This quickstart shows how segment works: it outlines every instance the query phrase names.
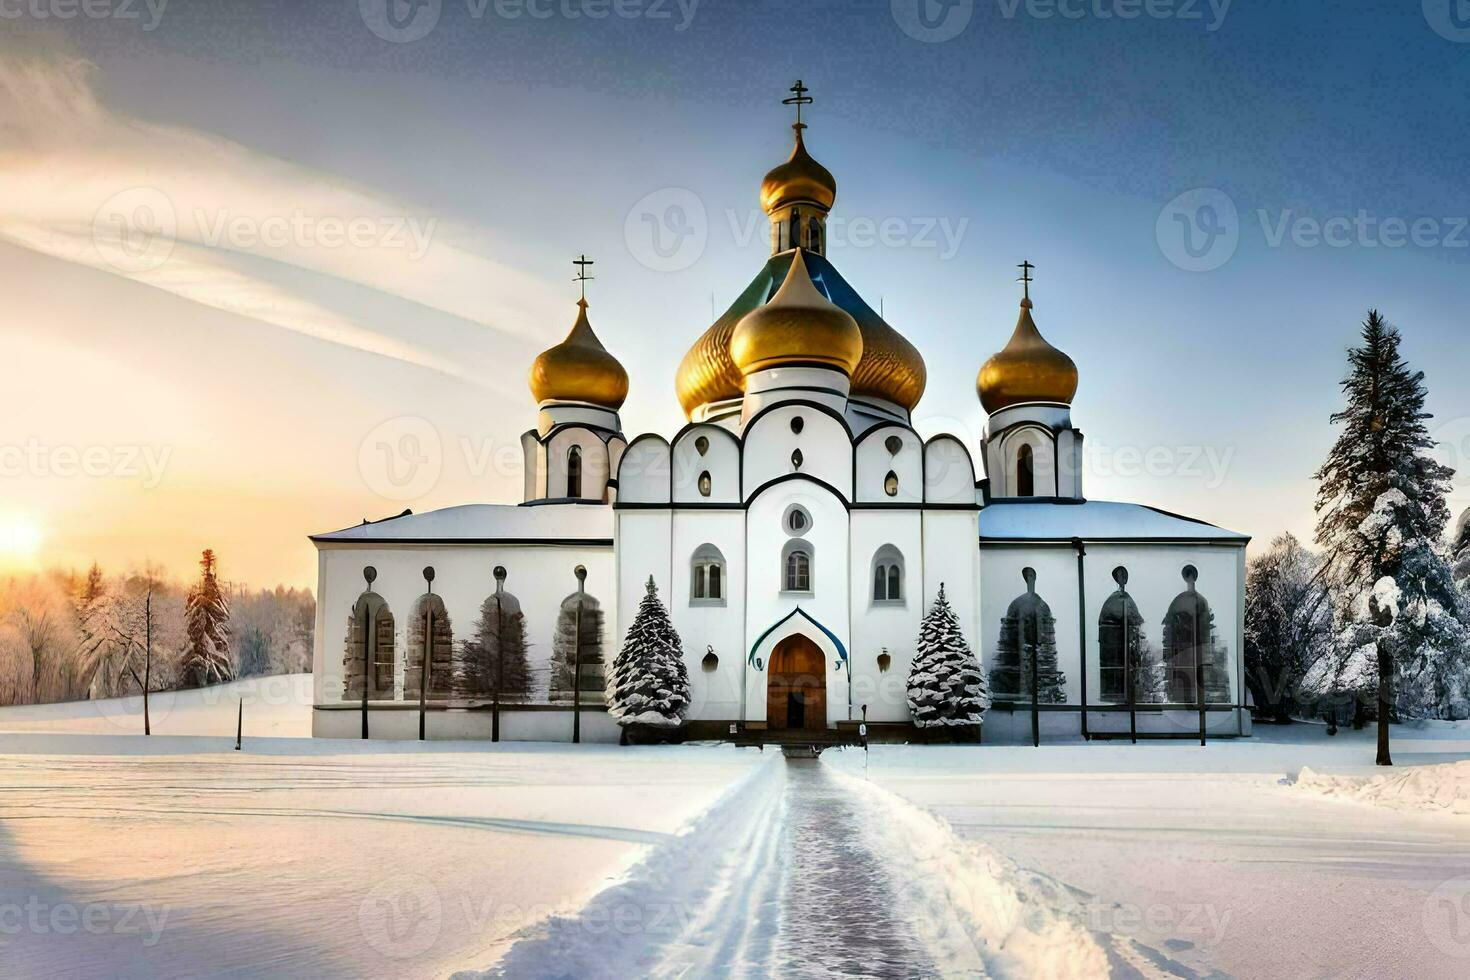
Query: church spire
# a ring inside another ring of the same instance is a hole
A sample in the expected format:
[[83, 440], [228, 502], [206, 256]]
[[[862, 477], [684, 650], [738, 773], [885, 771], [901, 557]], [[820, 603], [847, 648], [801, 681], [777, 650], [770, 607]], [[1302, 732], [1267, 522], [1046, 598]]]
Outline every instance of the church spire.
[[767, 173], [761, 188], [761, 205], [771, 219], [773, 255], [799, 246], [820, 254], [825, 250], [825, 218], [835, 202], [836, 182], [831, 173], [811, 156], [805, 147], [803, 133], [808, 125], [802, 121], [802, 108], [815, 102], [803, 82], [799, 79], [790, 90], [795, 94], [783, 100], [783, 104], [795, 106], [797, 120], [793, 126], [795, 140], [790, 159]]

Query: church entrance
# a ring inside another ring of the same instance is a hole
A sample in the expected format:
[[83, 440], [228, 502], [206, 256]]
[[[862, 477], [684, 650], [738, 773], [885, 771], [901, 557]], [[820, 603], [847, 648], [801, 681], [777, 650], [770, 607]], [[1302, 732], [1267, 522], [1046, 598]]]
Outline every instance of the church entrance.
[[767, 722], [770, 731], [824, 731], [827, 727], [825, 660], [822, 650], [804, 635], [796, 634], [780, 642], [772, 652], [768, 677]]

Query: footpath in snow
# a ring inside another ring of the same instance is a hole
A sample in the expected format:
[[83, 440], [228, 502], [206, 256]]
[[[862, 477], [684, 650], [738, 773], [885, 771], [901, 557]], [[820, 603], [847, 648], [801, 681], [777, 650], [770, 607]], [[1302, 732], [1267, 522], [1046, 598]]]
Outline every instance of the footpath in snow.
[[888, 792], [816, 760], [786, 760], [771, 752], [770, 761], [737, 786], [687, 833], [652, 850], [621, 883], [599, 894], [580, 913], [533, 925], [490, 971], [470, 977], [680, 977], [1131, 976], [1195, 976], [1193, 970], [1133, 940], [1090, 929], [1079, 903], [1067, 888], [1038, 874], [1026, 872], [979, 843], [959, 841], [941, 821]]

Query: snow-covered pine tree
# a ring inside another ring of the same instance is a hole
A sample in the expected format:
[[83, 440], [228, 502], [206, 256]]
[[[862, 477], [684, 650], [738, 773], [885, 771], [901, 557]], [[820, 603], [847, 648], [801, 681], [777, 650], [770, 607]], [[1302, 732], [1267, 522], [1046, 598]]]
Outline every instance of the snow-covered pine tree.
[[1273, 541], [1269, 550], [1248, 562], [1246, 585], [1245, 634], [1245, 680], [1253, 698], [1257, 716], [1286, 724], [1303, 703], [1324, 692], [1315, 690], [1308, 677], [1329, 650], [1332, 637], [1331, 603], [1319, 577], [1319, 560], [1293, 536], [1286, 533]]
[[[1416, 675], [1428, 670], [1462, 669], [1466, 637], [1461, 598], [1453, 578], [1444, 539], [1449, 513], [1445, 498], [1454, 472], [1429, 456], [1435, 445], [1426, 428], [1424, 373], [1412, 371], [1400, 354], [1401, 335], [1375, 310], [1370, 310], [1362, 330], [1362, 345], [1348, 349], [1349, 372], [1342, 384], [1348, 406], [1331, 417], [1343, 429], [1319, 473], [1317, 542], [1322, 548], [1338, 622], [1338, 684], [1362, 696], [1376, 687], [1378, 714], [1378, 765], [1391, 765], [1388, 734], [1395, 675]], [[1418, 713], [1429, 705], [1403, 705], [1407, 713]]]
[[684, 661], [681, 640], [658, 596], [656, 585], [651, 575], [636, 616], [626, 634], [623, 646], [615, 656], [608, 674], [606, 692], [609, 713], [624, 727], [643, 726], [659, 729], [673, 729], [682, 725], [691, 702], [688, 670]]
[[186, 626], [188, 641], [185, 653], [184, 670], [194, 685], [199, 686], [229, 681], [235, 677], [229, 646], [230, 631], [228, 601], [218, 582], [215, 555], [211, 548], [202, 552], [200, 564], [201, 574], [199, 583], [189, 592], [186, 604]]
[[920, 728], [933, 728], [981, 725], [984, 711], [991, 705], [991, 696], [984, 672], [965, 639], [957, 619], [941, 586], [936, 600], [921, 622], [917, 648], [907, 683], [907, 700], [915, 725]]
[[99, 675], [108, 658], [112, 638], [109, 633], [106, 622], [110, 604], [105, 579], [99, 565], [94, 561], [78, 589], [75, 601], [78, 641], [77, 645], [78, 673], [88, 684], [87, 698], [103, 697], [99, 683]]
[[1454, 564], [1454, 575], [1462, 593], [1470, 597], [1470, 508], [1460, 516], [1452, 543], [1452, 549]]

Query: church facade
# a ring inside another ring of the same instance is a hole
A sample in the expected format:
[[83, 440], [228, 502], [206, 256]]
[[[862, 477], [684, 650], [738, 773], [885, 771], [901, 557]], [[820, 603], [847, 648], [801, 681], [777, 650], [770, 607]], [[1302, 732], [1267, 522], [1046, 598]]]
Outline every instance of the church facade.
[[584, 298], [566, 340], [538, 356], [529, 373], [537, 426], [524, 434], [525, 496], [519, 505], [477, 504], [403, 516], [312, 537], [319, 554], [314, 730], [318, 736], [615, 740], [618, 732], [602, 707], [601, 662], [612, 658], [651, 577], [681, 637], [692, 686], [691, 732], [718, 738], [910, 725], [906, 684], [922, 617], [942, 588], [988, 675], [995, 703], [985, 718], [985, 740], [1239, 736], [1250, 731], [1242, 666], [1246, 537], [1141, 505], [1087, 500], [1082, 481], [1083, 436], [1070, 414], [1080, 375], [1074, 362], [1041, 336], [1027, 286], [1012, 337], [977, 373], [977, 394], [989, 418], [976, 455], [954, 434], [921, 439], [910, 418], [927, 385], [923, 356], [857, 293], [825, 255], [826, 221], [836, 199], [836, 180], [807, 152], [799, 119], [792, 154], [761, 185], [761, 204], [771, 220], [771, 257], [729, 309], [692, 344], [677, 373], [676, 392], [689, 422], [674, 434], [625, 435], [618, 413], [630, 387], [627, 372], [596, 336]]

